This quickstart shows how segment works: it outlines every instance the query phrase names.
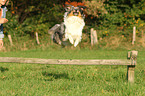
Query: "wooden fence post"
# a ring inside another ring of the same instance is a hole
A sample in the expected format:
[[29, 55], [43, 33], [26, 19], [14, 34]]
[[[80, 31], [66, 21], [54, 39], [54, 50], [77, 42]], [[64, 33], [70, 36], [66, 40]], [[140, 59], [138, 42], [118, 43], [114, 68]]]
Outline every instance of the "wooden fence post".
[[135, 70], [136, 62], [138, 51], [132, 51], [128, 52], [128, 57], [131, 61], [131, 65], [128, 65], [127, 68], [127, 78], [130, 83], [134, 83], [134, 75], [135, 71], [134, 73]]
[[92, 46], [98, 43], [97, 34], [96, 29], [95, 31], [92, 27], [91, 29], [91, 44]]
[[37, 44], [40, 44], [38, 36], [38, 32], [35, 33], [36, 37]]
[[136, 62], [138, 51], [129, 51], [128, 54], [128, 58], [127, 60], [117, 59], [119, 60], [115, 59], [106, 59], [108, 60], [104, 59], [100, 60], [101, 59], [97, 60], [99, 59], [90, 59], [92, 60], [84, 59], [73, 59], [75, 60], [69, 59], [47, 59], [31, 58], [25, 58], [9, 57], [0, 57], [0, 62], [6, 62], [21, 63], [26, 64], [24, 63], [40, 64], [50, 64], [65, 65], [127, 65], [127, 76], [128, 82], [133, 83], [134, 83], [134, 81], [135, 75], [134, 77]]
[[134, 45], [136, 34], [136, 27], [134, 25], [133, 30], [133, 36], [132, 45]]
[[134, 83], [134, 75], [135, 71], [134, 73], [135, 69], [135, 64], [134, 66], [130, 65], [128, 65], [127, 68], [127, 76], [128, 80], [130, 83]]
[[8, 36], [10, 43], [11, 47], [13, 44], [12, 40], [11, 35], [8, 35]]

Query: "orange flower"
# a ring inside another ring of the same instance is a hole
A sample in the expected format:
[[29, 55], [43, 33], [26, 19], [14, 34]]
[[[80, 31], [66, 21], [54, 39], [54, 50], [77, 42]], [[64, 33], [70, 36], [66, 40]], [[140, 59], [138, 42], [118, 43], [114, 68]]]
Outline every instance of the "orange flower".
[[15, 9], [18, 9], [18, 7], [15, 7]]
[[12, 14], [16, 13], [14, 12], [16, 11], [11, 11]]
[[93, 17], [90, 18], [93, 19]]

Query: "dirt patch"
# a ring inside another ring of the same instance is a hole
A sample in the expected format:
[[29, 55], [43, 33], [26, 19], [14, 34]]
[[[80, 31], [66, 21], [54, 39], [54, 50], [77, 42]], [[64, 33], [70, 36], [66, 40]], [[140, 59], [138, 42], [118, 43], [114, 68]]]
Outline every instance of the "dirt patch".
[[141, 43], [142, 46], [145, 47], [145, 34], [143, 37], [139, 38], [138, 42]]

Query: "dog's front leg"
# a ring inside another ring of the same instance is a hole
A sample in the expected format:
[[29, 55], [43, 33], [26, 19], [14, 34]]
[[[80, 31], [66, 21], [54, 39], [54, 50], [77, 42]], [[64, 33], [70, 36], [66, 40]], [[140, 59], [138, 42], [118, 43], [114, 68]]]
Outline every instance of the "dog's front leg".
[[71, 35], [68, 35], [69, 40], [71, 44], [74, 44], [74, 40]]
[[75, 39], [74, 47], [76, 47], [81, 40], [81, 36], [77, 36], [76, 41]]

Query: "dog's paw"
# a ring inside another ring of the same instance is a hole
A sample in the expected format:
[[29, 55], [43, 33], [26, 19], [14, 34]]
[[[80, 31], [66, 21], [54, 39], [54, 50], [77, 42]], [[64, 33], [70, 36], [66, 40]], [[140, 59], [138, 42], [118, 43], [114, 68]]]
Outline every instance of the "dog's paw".
[[74, 40], [73, 40], [72, 36], [69, 36], [69, 40], [71, 44], [74, 44]]
[[74, 44], [74, 48], [75, 47], [79, 44], [80, 40], [76, 40]]
[[81, 36], [78, 36], [75, 41], [74, 46], [75, 47], [78, 45], [81, 40]]
[[75, 41], [74, 46], [75, 47], [80, 43], [77, 41]]

